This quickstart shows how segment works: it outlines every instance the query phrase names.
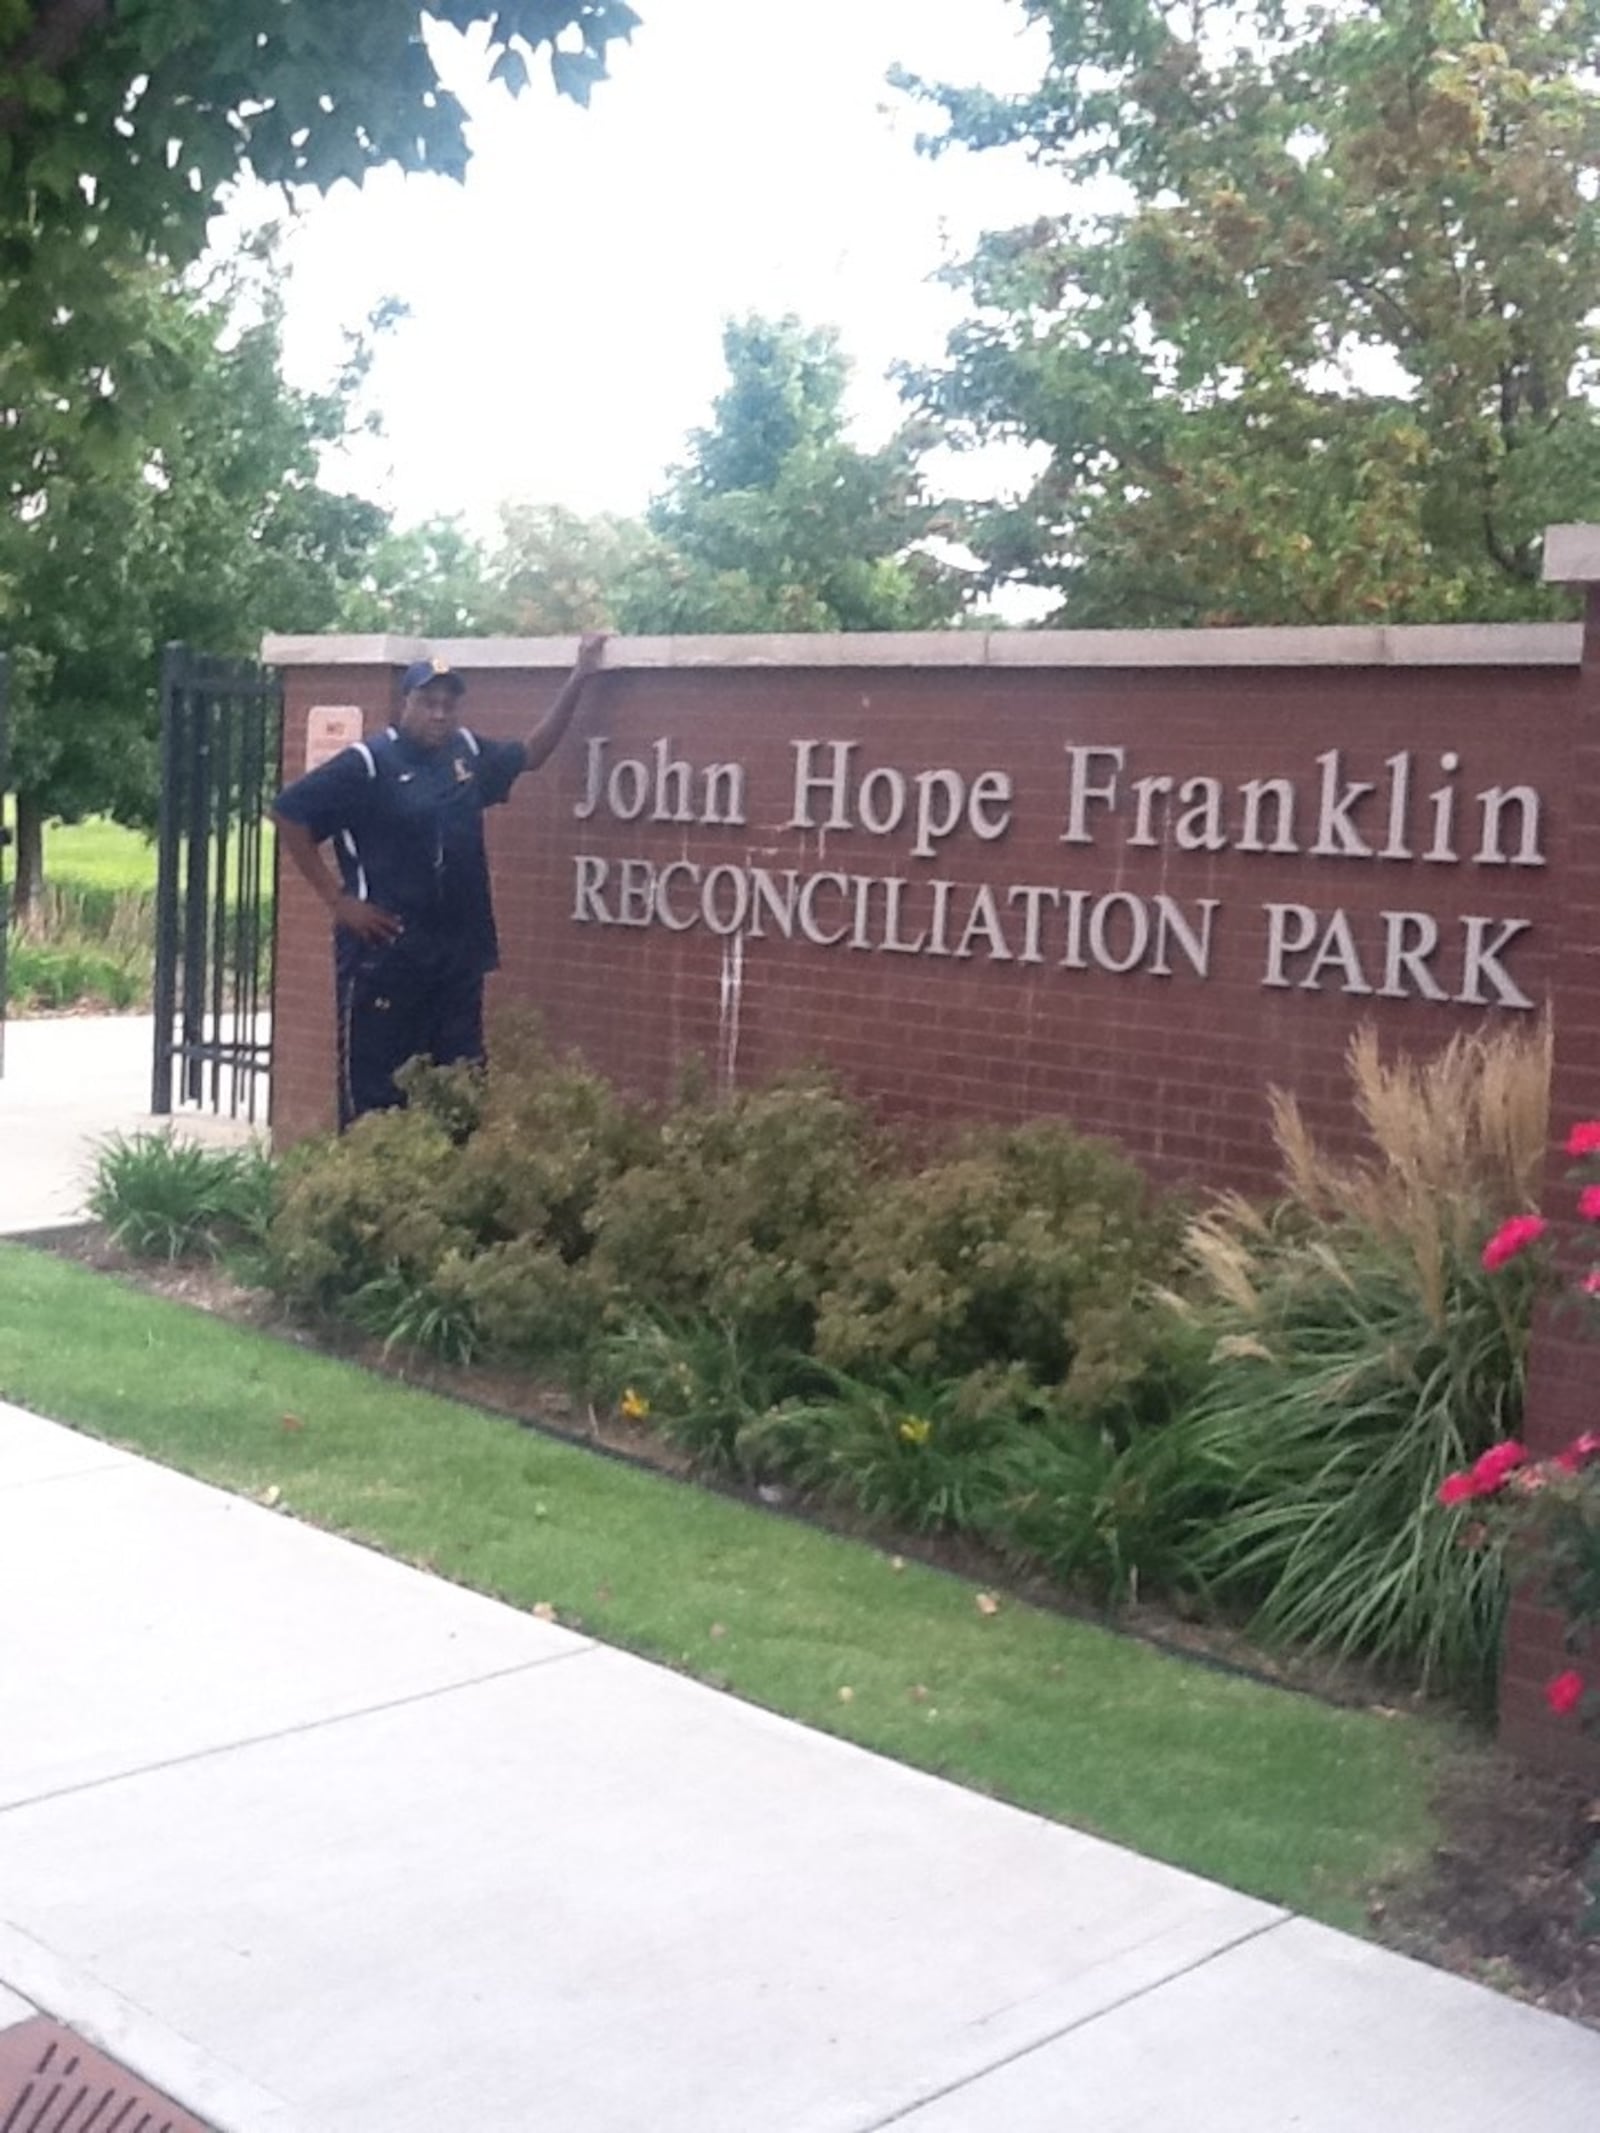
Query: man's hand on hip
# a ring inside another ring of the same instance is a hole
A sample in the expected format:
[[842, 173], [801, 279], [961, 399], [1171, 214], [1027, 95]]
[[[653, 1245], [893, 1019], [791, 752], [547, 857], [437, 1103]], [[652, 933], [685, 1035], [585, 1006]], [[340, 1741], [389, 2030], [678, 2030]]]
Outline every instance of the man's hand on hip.
[[332, 907], [335, 923], [371, 947], [387, 945], [399, 937], [404, 929], [401, 919], [386, 910], [347, 893], [338, 897]]

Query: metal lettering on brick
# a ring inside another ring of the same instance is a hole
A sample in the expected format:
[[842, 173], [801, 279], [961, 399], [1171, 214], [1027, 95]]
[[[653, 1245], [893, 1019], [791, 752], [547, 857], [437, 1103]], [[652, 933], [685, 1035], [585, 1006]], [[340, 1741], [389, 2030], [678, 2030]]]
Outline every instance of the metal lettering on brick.
[[[1052, 789], [1021, 793], [1010, 769], [906, 768], [870, 760], [857, 740], [793, 739], [784, 791], [753, 795], [750, 769], [736, 759], [694, 763], [661, 736], [645, 755], [616, 753], [608, 737], [584, 744], [583, 791], [572, 811], [600, 848], [574, 854], [572, 920], [577, 924], [705, 932], [741, 942], [787, 941], [854, 951], [1206, 981], [1225, 941], [1243, 942], [1261, 987], [1525, 1011], [1537, 1004], [1517, 975], [1517, 953], [1533, 921], [1503, 908], [1435, 916], [1412, 875], [1391, 906], [1350, 910], [1336, 893], [1340, 867], [1480, 869], [1497, 884], [1546, 865], [1544, 800], [1535, 786], [1479, 775], [1461, 751], [1400, 749], [1371, 762], [1345, 747], [1305, 748], [1288, 767], [1242, 780], [1164, 770], [1124, 744], [1065, 743]], [[1220, 854], [1307, 862], [1305, 891], [1225, 913], [1222, 898], [1202, 892]], [[1042, 819], [1063, 851], [1063, 873], [1053, 880], [949, 879], [940, 862], [994, 848], [982, 871], [1001, 878], [1000, 852], [1014, 830], [1037, 829]], [[745, 848], [721, 861], [618, 853], [606, 832], [611, 824], [672, 825], [731, 836]], [[870, 871], [827, 863], [827, 839], [838, 836], [879, 840], [886, 864]], [[1071, 864], [1085, 851], [1118, 858], [1116, 885], [1074, 883]], [[752, 817], [779, 826], [757, 853], [748, 834]], [[1130, 878], [1145, 853], [1157, 854], [1156, 878]]]

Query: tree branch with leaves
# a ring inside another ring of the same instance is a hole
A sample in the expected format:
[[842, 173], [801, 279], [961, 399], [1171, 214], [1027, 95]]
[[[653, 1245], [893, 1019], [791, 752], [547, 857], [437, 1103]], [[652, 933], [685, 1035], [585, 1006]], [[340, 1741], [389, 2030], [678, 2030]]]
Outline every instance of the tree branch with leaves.
[[978, 512], [971, 536], [991, 575], [1055, 589], [1063, 624], [1318, 622], [1516, 617], [1558, 612], [1561, 596], [1538, 586], [1537, 541], [1546, 522], [1600, 516], [1599, 359], [1592, 316], [1600, 269], [1600, 98], [1590, 66], [1600, 32], [1600, 0], [1337, 0], [1294, 10], [1268, 0], [1215, 9], [1164, 7], [1151, 0], [1018, 0], [1050, 40], [1041, 86], [1022, 97], [908, 82], [943, 118], [930, 150], [1024, 146], [1063, 206], [1026, 228], [987, 236], [964, 271], [974, 314], [916, 386], [923, 404], [958, 442], [1007, 436], [1047, 448], [1048, 467], [1024, 497]]

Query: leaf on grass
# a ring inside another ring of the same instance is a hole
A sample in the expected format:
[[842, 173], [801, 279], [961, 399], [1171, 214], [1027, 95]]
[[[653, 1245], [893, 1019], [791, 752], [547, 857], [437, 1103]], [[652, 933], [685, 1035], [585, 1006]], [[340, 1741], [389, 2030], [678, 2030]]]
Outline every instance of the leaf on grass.
[[286, 1413], [281, 1418], [281, 1426], [285, 1432], [294, 1433], [301, 1431], [304, 1427], [303, 1420], [298, 1416]]
[[975, 1596], [975, 1605], [979, 1613], [986, 1617], [993, 1617], [1000, 1612], [1000, 1601], [993, 1593], [981, 1592]]
[[271, 1485], [262, 1491], [258, 1500], [264, 1507], [273, 1508], [280, 1504], [282, 1493], [281, 1488], [277, 1485]]
[[556, 1608], [550, 1602], [541, 1601], [533, 1606], [531, 1611], [534, 1617], [545, 1622], [556, 1622], [558, 1617]]

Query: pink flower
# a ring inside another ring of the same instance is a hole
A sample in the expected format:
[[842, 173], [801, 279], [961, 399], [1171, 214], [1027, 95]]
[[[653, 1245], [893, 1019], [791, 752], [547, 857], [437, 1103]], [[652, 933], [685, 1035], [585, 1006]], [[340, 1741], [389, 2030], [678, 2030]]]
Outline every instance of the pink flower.
[[1526, 1448], [1516, 1440], [1504, 1440], [1489, 1448], [1468, 1470], [1455, 1472], [1446, 1477], [1437, 1490], [1437, 1500], [1446, 1507], [1452, 1507], [1476, 1498], [1497, 1493], [1511, 1474], [1527, 1460]]
[[1501, 1488], [1507, 1479], [1527, 1458], [1526, 1446], [1516, 1440], [1504, 1440], [1489, 1448], [1476, 1462], [1470, 1472], [1475, 1494], [1493, 1494]]
[[1578, 1198], [1577, 1211], [1582, 1219], [1593, 1222], [1600, 1222], [1600, 1184], [1584, 1187]]
[[[1510, 1217], [1483, 1246], [1481, 1261], [1487, 1271], [1493, 1272], [1521, 1253], [1543, 1236], [1548, 1226], [1546, 1219], [1538, 1214]], [[1597, 1204], [1600, 1204], [1600, 1188], [1593, 1188], [1597, 1195]]]
[[1585, 1277], [1581, 1285], [1582, 1292], [1587, 1295], [1600, 1298], [1600, 1268], [1596, 1268]]
[[1600, 1154], [1600, 1118], [1575, 1124], [1571, 1130], [1566, 1145], [1566, 1153], [1577, 1159]]
[[1550, 1710], [1559, 1716], [1569, 1715], [1581, 1701], [1584, 1691], [1583, 1677], [1575, 1670], [1569, 1669], [1553, 1678], [1545, 1687], [1545, 1699]]

